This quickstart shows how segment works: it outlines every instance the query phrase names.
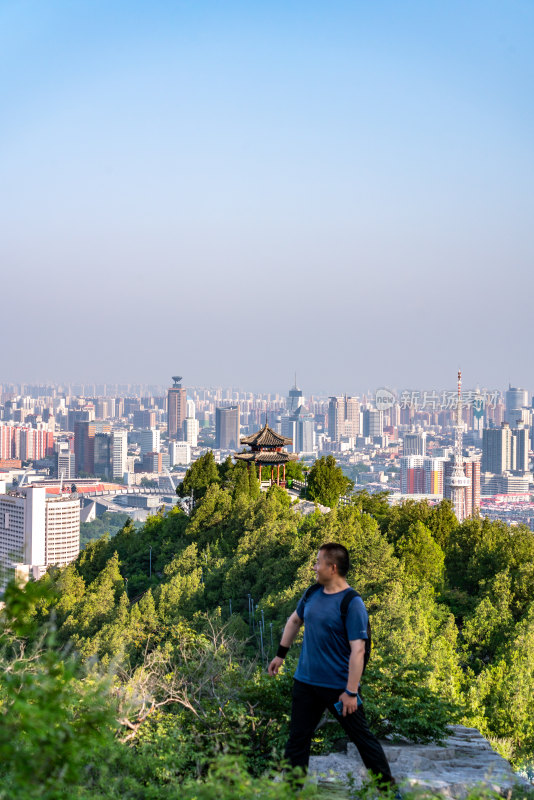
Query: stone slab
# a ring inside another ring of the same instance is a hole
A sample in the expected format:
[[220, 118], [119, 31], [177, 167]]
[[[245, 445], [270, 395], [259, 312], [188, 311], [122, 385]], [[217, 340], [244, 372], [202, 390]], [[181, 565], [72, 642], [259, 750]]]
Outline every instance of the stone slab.
[[[505, 795], [516, 785], [533, 788], [530, 784], [514, 772], [509, 762], [494, 751], [477, 729], [456, 725], [450, 727], [450, 734], [442, 747], [433, 744], [423, 745], [382, 742], [392, 773], [399, 784], [408, 787], [417, 787], [440, 793], [446, 797], [463, 800], [473, 787], [481, 785]], [[366, 770], [355, 746], [349, 742], [346, 753], [336, 753], [325, 756], [316, 756], [310, 758], [310, 772], [322, 783], [347, 782], [347, 773], [352, 773], [355, 787], [361, 786], [366, 776]]]

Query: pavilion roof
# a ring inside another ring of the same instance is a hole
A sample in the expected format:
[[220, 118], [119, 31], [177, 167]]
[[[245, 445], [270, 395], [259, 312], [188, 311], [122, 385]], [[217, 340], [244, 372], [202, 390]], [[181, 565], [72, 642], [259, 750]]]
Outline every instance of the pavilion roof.
[[254, 452], [239, 453], [235, 453], [234, 457], [239, 460], [247, 462], [253, 462], [259, 464], [283, 464], [292, 461], [298, 460], [298, 454], [294, 454], [285, 452], [269, 451], [252, 451]]
[[240, 439], [241, 444], [245, 444], [257, 447], [280, 447], [294, 443], [292, 439], [281, 435], [272, 430], [266, 422], [265, 426], [259, 431], [249, 436], [243, 437]]

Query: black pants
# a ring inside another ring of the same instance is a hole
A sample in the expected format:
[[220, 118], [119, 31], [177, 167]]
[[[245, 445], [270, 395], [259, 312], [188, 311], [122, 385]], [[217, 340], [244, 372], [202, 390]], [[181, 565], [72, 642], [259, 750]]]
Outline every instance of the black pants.
[[383, 748], [369, 728], [362, 704], [354, 712], [344, 717], [338, 713], [334, 706], [343, 690], [314, 686], [294, 679], [293, 696], [289, 738], [285, 752], [285, 758], [294, 767], [300, 767], [306, 770], [308, 766], [312, 736], [326, 708], [331, 712], [340, 723], [351, 741], [356, 745], [365, 766], [384, 782], [395, 784]]

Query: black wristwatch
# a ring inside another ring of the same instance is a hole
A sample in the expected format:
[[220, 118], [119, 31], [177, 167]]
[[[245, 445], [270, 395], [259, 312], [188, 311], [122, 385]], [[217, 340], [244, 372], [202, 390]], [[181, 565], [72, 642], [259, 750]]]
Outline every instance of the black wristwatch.
[[343, 691], [350, 697], [357, 697], [358, 693], [357, 692], [353, 692], [347, 689], [347, 688]]

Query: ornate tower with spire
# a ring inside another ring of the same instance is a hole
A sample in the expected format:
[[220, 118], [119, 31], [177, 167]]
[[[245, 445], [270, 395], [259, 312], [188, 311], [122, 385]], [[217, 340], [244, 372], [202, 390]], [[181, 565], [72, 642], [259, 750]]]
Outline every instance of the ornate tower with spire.
[[456, 413], [455, 437], [454, 450], [454, 461], [451, 475], [447, 479], [450, 492], [450, 497], [453, 509], [459, 522], [462, 522], [466, 516], [466, 490], [469, 485], [469, 480], [466, 476], [464, 470], [462, 440], [463, 431], [462, 408], [461, 381], [461, 370], [458, 373], [458, 393]]

